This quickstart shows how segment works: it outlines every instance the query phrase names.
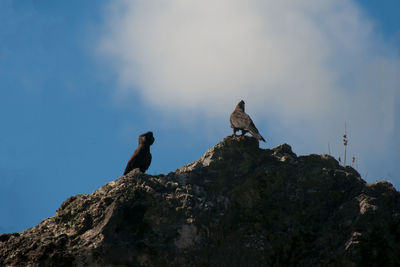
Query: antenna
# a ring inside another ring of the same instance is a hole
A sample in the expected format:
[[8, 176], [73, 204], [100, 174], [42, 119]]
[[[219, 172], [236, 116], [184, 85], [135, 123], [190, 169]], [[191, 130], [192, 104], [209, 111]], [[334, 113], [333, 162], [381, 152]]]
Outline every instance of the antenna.
[[348, 141], [346, 131], [346, 120], [345, 123], [345, 129], [343, 137], [344, 151], [344, 167], [346, 167], [346, 159], [347, 147]]
[[328, 141], [328, 154], [331, 155], [330, 143]]

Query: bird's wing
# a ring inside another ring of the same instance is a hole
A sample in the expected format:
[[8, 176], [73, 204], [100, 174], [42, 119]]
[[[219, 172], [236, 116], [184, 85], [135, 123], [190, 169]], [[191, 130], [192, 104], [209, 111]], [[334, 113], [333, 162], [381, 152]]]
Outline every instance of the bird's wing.
[[252, 121], [248, 114], [245, 113], [241, 111], [236, 110], [232, 113], [231, 118], [231, 124], [236, 128], [240, 129], [244, 129], [248, 128]]
[[151, 153], [148, 153], [147, 157], [145, 158], [143, 164], [144, 162], [144, 170], [147, 170], [148, 169], [150, 165], [152, 160], [152, 156]]
[[126, 167], [124, 172], [123, 175], [127, 174], [128, 173], [134, 168], [138, 166], [138, 162], [139, 154], [140, 150], [136, 149], [129, 160]]
[[254, 125], [253, 121], [251, 121], [248, 127], [249, 132], [251, 132], [255, 134], [258, 134], [259, 132], [255, 125]]

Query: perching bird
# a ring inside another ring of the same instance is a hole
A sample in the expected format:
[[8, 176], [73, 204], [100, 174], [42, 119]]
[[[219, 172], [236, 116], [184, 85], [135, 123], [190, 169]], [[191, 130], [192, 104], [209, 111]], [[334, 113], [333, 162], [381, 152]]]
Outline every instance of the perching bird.
[[124, 175], [128, 173], [132, 170], [136, 168], [139, 168], [141, 172], [145, 172], [149, 167], [151, 163], [152, 157], [151, 153], [150, 152], [150, 147], [154, 142], [153, 132], [148, 132], [139, 136], [139, 144], [137, 148], [129, 160], [123, 174]]
[[237, 105], [235, 109], [231, 115], [230, 118], [231, 127], [233, 128], [233, 134], [232, 136], [236, 135], [237, 130], [241, 130], [242, 132], [242, 137], [245, 133], [249, 132], [256, 138], [265, 142], [266, 142], [264, 138], [259, 134], [258, 129], [257, 129], [249, 115], [245, 113], [245, 104], [243, 100], [241, 100]]

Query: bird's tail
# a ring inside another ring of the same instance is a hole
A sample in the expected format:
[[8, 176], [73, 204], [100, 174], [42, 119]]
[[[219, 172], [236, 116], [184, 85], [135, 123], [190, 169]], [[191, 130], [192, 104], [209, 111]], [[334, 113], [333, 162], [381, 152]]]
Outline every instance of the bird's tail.
[[254, 135], [256, 136], [255, 137], [259, 140], [264, 141], [262, 142], [266, 142], [264, 138], [258, 133]]
[[261, 141], [266, 142], [264, 138], [260, 135], [257, 129], [258, 128], [253, 127], [252, 126], [249, 130], [250, 133], [256, 138]]

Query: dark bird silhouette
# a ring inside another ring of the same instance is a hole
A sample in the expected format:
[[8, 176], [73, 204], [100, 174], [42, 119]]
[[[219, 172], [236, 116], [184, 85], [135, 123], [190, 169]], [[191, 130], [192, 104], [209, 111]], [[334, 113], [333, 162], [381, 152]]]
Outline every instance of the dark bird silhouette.
[[241, 100], [237, 105], [235, 109], [231, 115], [230, 118], [231, 127], [233, 128], [233, 136], [237, 134], [235, 133], [239, 130], [243, 131], [242, 132], [242, 136], [248, 132], [253, 136], [259, 140], [266, 142], [264, 138], [259, 134], [258, 129], [257, 129], [249, 115], [245, 113], [245, 104], [243, 100]]
[[128, 173], [134, 169], [139, 168], [141, 172], [145, 172], [149, 167], [151, 163], [152, 157], [151, 153], [150, 152], [150, 147], [154, 142], [153, 132], [148, 132], [139, 136], [139, 143], [137, 148], [129, 160], [123, 174], [124, 175]]

